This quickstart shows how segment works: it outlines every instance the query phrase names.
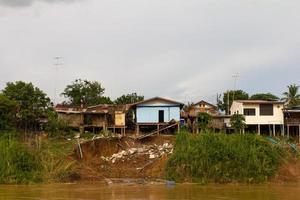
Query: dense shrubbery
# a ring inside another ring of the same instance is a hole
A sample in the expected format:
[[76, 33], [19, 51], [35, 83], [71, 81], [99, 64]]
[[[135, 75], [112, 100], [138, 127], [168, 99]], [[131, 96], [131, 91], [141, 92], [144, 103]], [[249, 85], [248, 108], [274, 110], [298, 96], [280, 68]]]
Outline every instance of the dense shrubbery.
[[243, 135], [231, 135], [210, 133], [206, 133], [198, 135], [193, 135], [186, 132], [181, 132], [177, 135], [174, 152], [168, 162], [167, 171], [167, 179], [179, 181], [179, 182], [188, 181], [204, 183], [211, 182], [225, 183], [230, 182], [262, 182], [267, 181], [270, 177], [274, 176], [280, 164], [284, 150], [280, 147], [272, 145], [263, 138], [259, 136], [249, 134]]

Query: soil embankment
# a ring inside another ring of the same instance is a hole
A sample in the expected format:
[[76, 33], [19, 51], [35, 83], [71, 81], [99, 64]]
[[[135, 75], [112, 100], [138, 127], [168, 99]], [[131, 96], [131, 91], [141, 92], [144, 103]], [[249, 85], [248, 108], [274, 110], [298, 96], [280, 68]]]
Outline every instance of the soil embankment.
[[122, 139], [114, 138], [102, 138], [87, 142], [81, 144], [83, 154], [83, 158], [81, 160], [78, 148], [74, 153], [73, 157], [78, 161], [77, 171], [83, 180], [102, 180], [106, 178], [137, 178], [152, 180], [165, 178], [165, 169], [168, 159], [168, 157], [173, 150], [173, 144], [175, 140], [175, 136], [156, 136], [147, 138], [142, 141], [138, 141], [128, 137], [120, 138]]

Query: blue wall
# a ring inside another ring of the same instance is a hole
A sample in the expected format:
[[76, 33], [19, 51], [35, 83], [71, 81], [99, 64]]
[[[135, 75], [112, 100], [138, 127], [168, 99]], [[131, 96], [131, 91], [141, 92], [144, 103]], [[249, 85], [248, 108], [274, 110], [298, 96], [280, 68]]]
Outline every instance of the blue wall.
[[180, 119], [180, 106], [168, 105], [149, 105], [145, 106], [138, 106], [136, 110], [136, 113], [137, 123], [158, 123], [159, 119], [158, 118], [159, 114], [159, 110], [164, 110], [164, 122], [168, 122], [172, 120], [173, 119], [177, 121], [181, 120]]

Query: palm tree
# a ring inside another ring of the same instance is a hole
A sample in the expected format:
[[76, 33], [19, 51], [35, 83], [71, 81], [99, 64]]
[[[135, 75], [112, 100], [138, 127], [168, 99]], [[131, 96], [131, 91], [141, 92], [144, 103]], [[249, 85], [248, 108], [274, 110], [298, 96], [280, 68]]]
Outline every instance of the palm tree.
[[283, 99], [287, 104], [288, 107], [291, 107], [296, 106], [300, 104], [300, 94], [298, 94], [299, 86], [295, 85], [297, 84], [293, 84], [288, 86], [288, 91], [283, 93], [284, 97]]

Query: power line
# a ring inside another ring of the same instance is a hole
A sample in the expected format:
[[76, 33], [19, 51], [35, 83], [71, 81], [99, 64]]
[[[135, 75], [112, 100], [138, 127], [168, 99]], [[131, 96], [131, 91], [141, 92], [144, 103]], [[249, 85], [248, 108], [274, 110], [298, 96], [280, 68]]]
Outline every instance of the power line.
[[62, 66], [63, 64], [62, 60], [63, 58], [64, 57], [56, 56], [58, 57], [54, 57], [55, 61], [54, 64], [55, 68], [54, 89], [54, 98], [53, 103], [56, 104], [57, 92], [57, 88], [58, 76], [58, 72], [59, 66]]

